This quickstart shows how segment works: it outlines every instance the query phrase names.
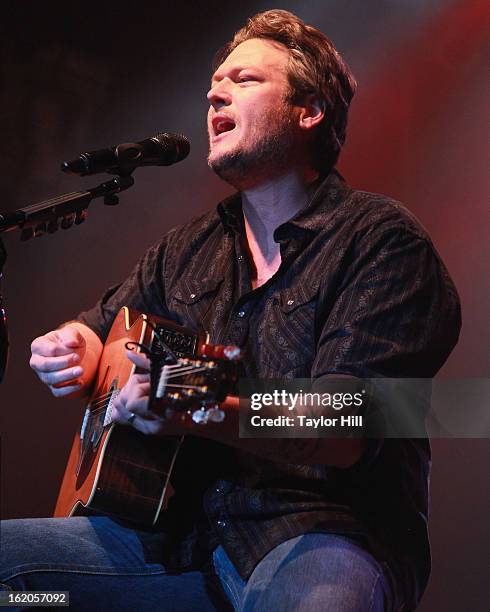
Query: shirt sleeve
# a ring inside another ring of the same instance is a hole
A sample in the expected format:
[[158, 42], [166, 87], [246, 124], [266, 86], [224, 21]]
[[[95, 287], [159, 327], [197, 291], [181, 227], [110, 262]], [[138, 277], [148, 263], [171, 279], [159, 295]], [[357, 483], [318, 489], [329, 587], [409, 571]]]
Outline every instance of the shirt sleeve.
[[[367, 232], [354, 240], [352, 263], [347, 270], [335, 301], [320, 330], [316, 356], [312, 368], [313, 388], [322, 387], [331, 378], [340, 375], [358, 378], [432, 378], [442, 366], [457, 342], [461, 326], [461, 315], [458, 295], [448, 273], [430, 241], [423, 236], [404, 227], [392, 227], [386, 229], [378, 228]], [[375, 424], [374, 431], [368, 437], [362, 459], [357, 465], [359, 469], [370, 464], [383, 446], [383, 439], [378, 437], [382, 429]], [[427, 410], [427, 401], [417, 402], [407, 411], [419, 428], [423, 425]], [[426, 444], [426, 440], [416, 441], [404, 440], [402, 448]], [[402, 412], [397, 400], [395, 414]]]
[[312, 369], [312, 378], [342, 374], [363, 378], [372, 377], [433, 377], [444, 363], [457, 341], [461, 325], [460, 307], [457, 293], [443, 264], [429, 240], [404, 227], [394, 227], [386, 229], [373, 229], [354, 241], [352, 263], [346, 271], [335, 301], [320, 330], [316, 356]]
[[165, 260], [169, 237], [168, 234], [162, 241], [150, 247], [136, 265], [125, 281], [109, 288], [91, 309], [80, 313], [75, 319], [88, 326], [104, 341], [107, 336], [113, 321], [119, 310], [124, 306], [142, 312], [150, 313], [161, 317], [170, 318], [166, 303], [164, 274]]

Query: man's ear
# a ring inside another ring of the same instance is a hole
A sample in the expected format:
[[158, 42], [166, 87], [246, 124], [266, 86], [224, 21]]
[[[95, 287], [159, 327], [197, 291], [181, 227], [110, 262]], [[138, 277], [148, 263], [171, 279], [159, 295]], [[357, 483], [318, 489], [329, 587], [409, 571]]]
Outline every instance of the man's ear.
[[325, 103], [315, 94], [307, 94], [300, 105], [299, 126], [302, 129], [309, 130], [315, 127], [323, 120], [325, 113]]

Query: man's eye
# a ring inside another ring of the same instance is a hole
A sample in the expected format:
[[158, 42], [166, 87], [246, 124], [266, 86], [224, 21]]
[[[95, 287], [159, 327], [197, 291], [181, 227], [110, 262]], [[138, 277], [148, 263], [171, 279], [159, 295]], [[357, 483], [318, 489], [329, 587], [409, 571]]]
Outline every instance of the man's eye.
[[255, 81], [256, 79], [255, 77], [248, 75], [243, 75], [238, 78], [238, 82], [242, 83], [245, 82]]

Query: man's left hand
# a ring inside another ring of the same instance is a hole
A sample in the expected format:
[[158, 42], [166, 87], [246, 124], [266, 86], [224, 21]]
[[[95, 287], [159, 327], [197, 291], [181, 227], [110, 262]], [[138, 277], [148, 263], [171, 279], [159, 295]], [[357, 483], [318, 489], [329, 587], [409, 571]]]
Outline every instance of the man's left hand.
[[113, 409], [113, 419], [117, 424], [130, 425], [144, 434], [161, 435], [176, 433], [170, 430], [168, 420], [157, 415], [149, 409], [150, 381], [150, 361], [146, 355], [127, 349], [127, 356], [143, 373], [132, 374], [114, 402]]

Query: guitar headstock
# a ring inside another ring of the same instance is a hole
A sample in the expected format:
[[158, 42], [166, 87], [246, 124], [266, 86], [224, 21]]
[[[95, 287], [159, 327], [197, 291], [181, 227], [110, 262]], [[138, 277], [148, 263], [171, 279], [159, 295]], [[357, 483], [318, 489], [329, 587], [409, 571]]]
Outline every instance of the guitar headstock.
[[226, 397], [235, 391], [238, 375], [237, 363], [240, 357], [240, 348], [233, 346], [202, 344], [198, 347], [198, 357], [180, 357], [175, 364], [165, 365], [164, 360], [159, 356], [150, 357], [151, 363], [151, 385], [150, 406], [153, 411], [162, 416], [171, 417], [176, 411], [191, 415], [195, 423], [205, 423], [211, 420], [217, 422], [224, 420], [224, 413], [219, 409], [219, 405]]

